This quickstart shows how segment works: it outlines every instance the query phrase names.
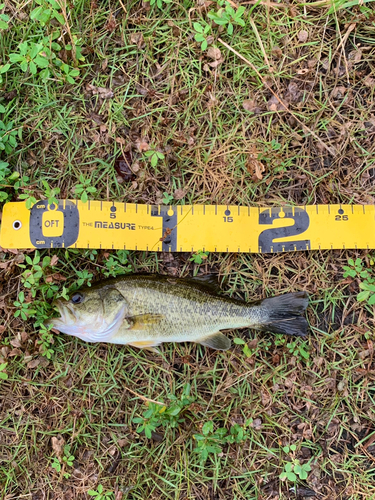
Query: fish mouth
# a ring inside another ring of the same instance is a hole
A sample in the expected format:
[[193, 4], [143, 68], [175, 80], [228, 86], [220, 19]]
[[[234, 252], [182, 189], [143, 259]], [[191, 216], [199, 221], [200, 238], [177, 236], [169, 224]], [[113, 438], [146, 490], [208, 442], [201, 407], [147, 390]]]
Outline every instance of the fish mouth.
[[73, 305], [67, 302], [59, 301], [61, 300], [56, 300], [52, 305], [57, 308], [60, 315], [60, 317], [51, 319], [51, 323], [55, 329], [59, 329], [61, 327], [73, 325], [77, 322], [78, 318], [77, 311], [75, 311]]

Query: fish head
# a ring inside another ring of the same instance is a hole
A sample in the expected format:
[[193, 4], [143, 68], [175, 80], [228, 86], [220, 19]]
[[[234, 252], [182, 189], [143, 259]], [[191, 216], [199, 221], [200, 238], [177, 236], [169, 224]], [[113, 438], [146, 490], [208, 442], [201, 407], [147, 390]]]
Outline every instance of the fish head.
[[129, 309], [127, 304], [124, 298], [118, 290], [113, 286], [101, 287], [97, 286], [76, 291], [70, 296], [69, 300], [63, 299], [57, 299], [53, 305], [59, 310], [60, 318], [53, 318], [51, 322], [54, 328], [65, 334], [77, 337], [88, 342], [103, 342], [107, 341], [117, 332], [124, 320]]

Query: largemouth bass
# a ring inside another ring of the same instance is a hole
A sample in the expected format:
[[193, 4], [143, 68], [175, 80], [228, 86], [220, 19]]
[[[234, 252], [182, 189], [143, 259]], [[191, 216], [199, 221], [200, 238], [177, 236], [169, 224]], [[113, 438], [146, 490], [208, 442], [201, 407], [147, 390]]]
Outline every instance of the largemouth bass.
[[290, 293], [250, 303], [218, 295], [210, 288], [192, 279], [182, 279], [156, 275], [128, 275], [106, 280], [87, 288], [74, 292], [69, 300], [57, 300], [56, 305], [61, 316], [52, 320], [54, 328], [63, 333], [74, 336], [88, 342], [104, 342], [118, 344], [126, 344], [140, 348], [152, 348], [164, 342], [195, 342], [215, 349], [226, 350], [230, 348], [231, 342], [220, 330], [240, 328], [253, 328], [259, 330], [298, 336], [306, 336], [307, 322], [302, 315], [308, 304], [308, 296], [306, 292]]

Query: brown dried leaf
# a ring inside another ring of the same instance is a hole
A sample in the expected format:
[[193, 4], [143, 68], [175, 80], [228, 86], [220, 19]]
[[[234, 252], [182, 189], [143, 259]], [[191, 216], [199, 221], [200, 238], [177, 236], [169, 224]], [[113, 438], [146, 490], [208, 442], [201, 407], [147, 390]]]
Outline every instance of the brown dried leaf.
[[219, 48], [215, 47], [209, 47], [209, 49], [207, 51], [207, 57], [209, 57], [211, 59], [218, 60], [222, 58], [221, 52]]
[[59, 273], [53, 273], [53, 274], [46, 277], [45, 280], [48, 284], [49, 283], [57, 281], [65, 281], [67, 278]]
[[263, 179], [263, 172], [265, 172], [265, 168], [263, 164], [259, 161], [255, 155], [251, 154], [248, 158], [246, 165], [247, 169], [252, 176], [252, 181], [256, 182]]
[[186, 194], [186, 191], [182, 189], [176, 189], [173, 196], [175, 200], [180, 200], [184, 198]]
[[301, 30], [298, 34], [298, 38], [301, 43], [303, 43], [307, 41], [308, 39], [308, 32], [305, 30]]
[[87, 84], [86, 86], [86, 90], [92, 93], [92, 95], [98, 95], [103, 99], [109, 99], [113, 97], [114, 95], [112, 90], [102, 87], [97, 87], [91, 84]]
[[11, 340], [10, 343], [12, 346], [18, 348], [16, 347], [21, 347], [21, 343], [19, 339], [17, 338], [15, 338]]
[[137, 45], [138, 48], [142, 48], [140, 47], [144, 46], [144, 41], [143, 34], [140, 32], [136, 32], [138, 33], [131, 33], [130, 36], [130, 40], [132, 44]]
[[53, 255], [51, 259], [50, 266], [52, 267], [56, 265], [59, 260], [59, 257], [57, 255]]
[[8, 357], [22, 355], [22, 351], [19, 349], [16, 348], [12, 350], [8, 353]]
[[248, 99], [250, 100], [244, 100], [242, 104], [243, 104], [243, 108], [247, 111], [255, 114], [259, 114], [261, 113], [261, 109], [257, 104], [256, 100]]
[[63, 450], [65, 443], [65, 442], [64, 438], [60, 435], [56, 436], [58, 437], [52, 437], [51, 441], [52, 447], [52, 448], [54, 452], [58, 458], [61, 458], [63, 454]]
[[276, 111], [285, 110], [286, 108], [279, 100], [276, 96], [273, 95], [269, 100], [267, 103], [267, 109], [270, 111]]
[[225, 60], [221, 58], [221, 59], [216, 60], [213, 62], [208, 63], [209, 66], [213, 68], [216, 68]]
[[375, 77], [374, 79], [370, 74], [366, 76], [363, 81], [364, 85], [368, 87], [373, 87], [375, 84]]
[[27, 364], [27, 367], [32, 369], [37, 367], [40, 363], [40, 360], [37, 358], [32, 360]]
[[149, 150], [150, 149], [149, 144], [144, 140], [146, 139], [141, 139], [137, 140], [135, 144], [136, 144], [137, 149], [141, 152], [144, 152]]
[[354, 50], [349, 53], [348, 56], [349, 65], [353, 65], [358, 63], [360, 62], [362, 58], [362, 54], [363, 54], [361, 49], [356, 49], [358, 50]]

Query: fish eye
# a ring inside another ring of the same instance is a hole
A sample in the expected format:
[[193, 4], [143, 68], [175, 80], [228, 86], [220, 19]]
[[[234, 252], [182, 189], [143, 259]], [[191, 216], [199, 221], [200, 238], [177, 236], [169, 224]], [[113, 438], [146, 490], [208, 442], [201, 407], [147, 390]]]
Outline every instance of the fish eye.
[[78, 292], [79, 293], [75, 293], [71, 298], [71, 302], [75, 304], [80, 304], [84, 299], [84, 297], [82, 293]]

